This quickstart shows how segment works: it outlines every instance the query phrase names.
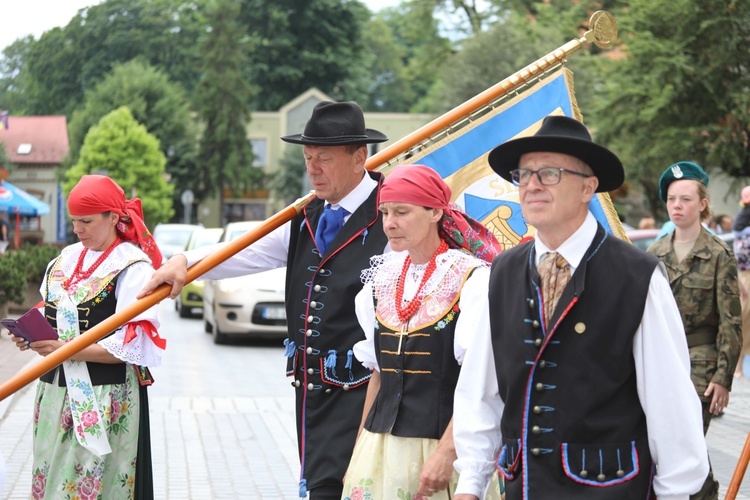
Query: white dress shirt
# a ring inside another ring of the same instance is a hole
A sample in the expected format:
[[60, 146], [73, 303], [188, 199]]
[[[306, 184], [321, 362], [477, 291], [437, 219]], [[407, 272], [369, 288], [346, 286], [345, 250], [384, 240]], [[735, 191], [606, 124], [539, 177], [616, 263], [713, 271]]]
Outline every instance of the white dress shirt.
[[[148, 258], [140, 249], [131, 243], [120, 243], [89, 280], [108, 276], [112, 269], [123, 269], [119, 274], [115, 294], [116, 300], [115, 313], [119, 313], [137, 301], [136, 296], [153, 275], [154, 269], [148, 261], [137, 261], [126, 267], [127, 263], [141, 257]], [[136, 327], [136, 337], [127, 343], [124, 342], [128, 323], [147, 321], [151, 323], [155, 329], [159, 329], [158, 306], [152, 306], [139, 314], [117, 329], [113, 334], [96, 342], [114, 356], [124, 362], [143, 366], [154, 367], [160, 366], [164, 350], [155, 344], [141, 327]], [[76, 266], [82, 247], [80, 242], [68, 247], [71, 251], [64, 251], [60, 258], [60, 266], [68, 276]], [[90, 251], [85, 254], [82, 269], [89, 269], [102, 256], [103, 251]], [[39, 290], [42, 297], [47, 297], [47, 278], [50, 266], [56, 261], [53, 260], [48, 266]], [[44, 313], [44, 307], [40, 310]]]
[[[632, 354], [635, 362], [637, 391], [646, 418], [650, 451], [656, 467], [653, 490], [660, 499], [688, 499], [690, 494], [699, 490], [708, 472], [708, 456], [702, 426], [701, 405], [690, 378], [690, 359], [681, 317], [662, 266], [657, 266], [652, 275], [642, 319], [634, 337]], [[456, 493], [467, 493], [481, 497], [492, 474], [502, 441], [500, 426], [504, 405], [500, 397], [491, 342], [487, 274], [464, 289], [462, 299], [462, 317], [472, 319], [456, 327], [473, 329], [473, 342], [466, 351], [454, 398], [454, 440], [458, 458], [454, 465], [460, 476]], [[597, 222], [590, 212], [581, 227], [555, 251], [561, 254], [571, 266], [572, 275], [596, 235]], [[537, 260], [549, 249], [536, 237], [535, 244]]]
[[[222, 279], [246, 275], [285, 266], [287, 261], [291, 231], [300, 229], [299, 227], [293, 228], [291, 220], [265, 236], [199, 277], [198, 279]], [[333, 209], [345, 208], [350, 214], [354, 213], [368, 198], [377, 186], [377, 182], [366, 173], [358, 185], [337, 204], [331, 204]], [[228, 244], [222, 243], [180, 253], [187, 258], [188, 268]], [[351, 215], [347, 215], [344, 219], [344, 225], [348, 221]]]

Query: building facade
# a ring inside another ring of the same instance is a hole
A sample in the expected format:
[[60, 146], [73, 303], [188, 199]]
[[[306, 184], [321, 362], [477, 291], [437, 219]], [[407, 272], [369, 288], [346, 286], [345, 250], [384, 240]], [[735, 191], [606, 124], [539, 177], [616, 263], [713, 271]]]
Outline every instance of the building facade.
[[[4, 145], [6, 152], [10, 159], [10, 165], [1, 166], [8, 172], [8, 181], [50, 206], [50, 213], [39, 218], [20, 218], [21, 238], [21, 246], [24, 242], [39, 243], [65, 243], [67, 233], [67, 217], [66, 202], [56, 175], [69, 152], [69, 143], [66, 116], [8, 116], [8, 129], [0, 129], [0, 143]], [[8, 221], [14, 227], [17, 218], [9, 216]]]
[[[45, 243], [64, 243], [68, 237], [66, 201], [58, 180], [60, 169], [70, 150], [66, 116], [10, 116], [8, 129], [0, 130], [0, 140], [9, 156], [11, 165], [2, 167], [9, 171], [8, 181], [50, 205], [50, 214], [42, 216], [39, 221], [25, 220], [21, 222], [22, 236], [29, 241], [39, 240]], [[317, 102], [334, 100], [316, 88], [311, 88], [275, 112], [253, 112], [246, 132], [254, 154], [253, 168], [263, 169], [266, 174], [280, 172], [282, 159], [288, 148], [293, 148], [292, 154], [302, 155], [302, 146], [282, 142], [279, 137], [302, 132]], [[193, 221], [208, 227], [222, 227], [228, 222], [242, 220], [264, 220], [286, 206], [286, 201], [275, 198], [273, 192], [267, 189], [251, 192], [236, 192], [228, 187], [224, 192], [223, 205], [219, 196], [192, 207]], [[434, 117], [428, 114], [384, 113], [364, 113], [367, 126], [384, 132], [391, 140], [382, 144], [370, 145], [370, 155], [381, 150], [429, 122]], [[304, 176], [303, 188], [299, 196], [310, 191], [309, 180]]]
[[[267, 174], [279, 173], [282, 158], [289, 147], [302, 157], [302, 146], [283, 142], [279, 137], [302, 132], [317, 103], [334, 100], [316, 88], [311, 88], [285, 105], [276, 112], [252, 112], [252, 120], [248, 127], [248, 139], [252, 146], [255, 158], [253, 168], [263, 168]], [[265, 190], [254, 193], [244, 193], [241, 197], [229, 189], [225, 191], [223, 209], [218, 197], [204, 201], [197, 209], [197, 221], [207, 227], [220, 227], [229, 222], [239, 220], [264, 220], [286, 206], [286, 202], [275, 198], [272, 192]], [[424, 125], [433, 119], [434, 115], [424, 114], [364, 112], [366, 127], [380, 130], [390, 138], [386, 143], [370, 145], [370, 155], [381, 150]], [[306, 175], [300, 197], [311, 189]]]

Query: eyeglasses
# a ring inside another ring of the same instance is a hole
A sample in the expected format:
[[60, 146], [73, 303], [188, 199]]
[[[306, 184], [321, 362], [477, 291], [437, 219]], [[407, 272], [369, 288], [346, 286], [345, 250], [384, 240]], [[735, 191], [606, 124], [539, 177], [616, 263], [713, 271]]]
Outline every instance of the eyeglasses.
[[571, 170], [557, 167], [544, 167], [535, 171], [527, 169], [518, 169], [510, 171], [512, 182], [517, 186], [524, 187], [528, 185], [533, 175], [536, 175], [539, 181], [543, 185], [555, 185], [560, 183], [563, 171], [586, 178], [593, 176]]

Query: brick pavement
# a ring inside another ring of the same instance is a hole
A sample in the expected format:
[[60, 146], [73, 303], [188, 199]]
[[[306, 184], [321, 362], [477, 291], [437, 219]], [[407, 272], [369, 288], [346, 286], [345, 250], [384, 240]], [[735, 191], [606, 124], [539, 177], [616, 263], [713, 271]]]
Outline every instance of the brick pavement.
[[[154, 457], [155, 497], [159, 499], [296, 499], [298, 470], [293, 419], [293, 400], [288, 394], [262, 398], [244, 397], [206, 398], [172, 397], [159, 393], [158, 383], [151, 392], [152, 442]], [[31, 413], [34, 391], [33, 384], [0, 404], [0, 451], [6, 462], [6, 480], [0, 498], [7, 500], [28, 499], [30, 490], [31, 450]], [[735, 382], [729, 406], [724, 416], [713, 421], [707, 439], [715, 474], [721, 485], [721, 498], [723, 498], [750, 428], [750, 378], [738, 378]], [[0, 382], [4, 382], [35, 357], [31, 354], [17, 352], [4, 334], [0, 340]], [[750, 500], [750, 476], [741, 487], [737, 499]]]
[[[293, 400], [285, 393], [281, 397], [249, 398], [204, 398], [170, 397], [159, 392], [156, 384], [150, 394], [155, 499], [297, 499], [297, 484], [299, 469], [296, 447]], [[0, 451], [6, 463], [6, 481], [0, 497], [5, 500], [28, 499], [31, 485], [32, 448], [32, 425], [31, 412], [35, 389], [31, 384], [3, 402], [0, 408]], [[36, 356], [18, 352], [6, 338], [0, 341], [0, 381], [4, 382]]]
[[[25, 364], [34, 360], [38, 357], [33, 353], [29, 351], [22, 352], [15, 348], [14, 344], [11, 342], [6, 330], [0, 326], [0, 383], [7, 381], [21, 369]], [[11, 401], [10, 398], [0, 402], [0, 422]]]

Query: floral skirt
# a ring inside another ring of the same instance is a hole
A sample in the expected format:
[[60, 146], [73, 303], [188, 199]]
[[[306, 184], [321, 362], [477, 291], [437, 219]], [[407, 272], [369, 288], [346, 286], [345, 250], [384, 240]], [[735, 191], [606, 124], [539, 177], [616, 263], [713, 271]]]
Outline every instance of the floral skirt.
[[112, 453], [98, 457], [80, 445], [76, 438], [69, 404], [67, 388], [41, 381], [38, 383], [34, 411], [33, 473], [31, 499], [77, 499], [81, 500], [108, 499], [130, 499], [134, 498], [136, 462], [138, 451], [140, 396], [136, 371], [128, 366], [125, 383], [119, 384], [93, 386]]
[[[364, 429], [358, 438], [346, 476], [343, 491], [342, 500], [412, 499], [416, 494], [419, 484], [419, 476], [424, 463], [437, 448], [438, 440], [432, 439], [396, 437], [390, 434], [371, 433]], [[457, 484], [459, 474], [454, 470], [448, 489], [433, 493], [430, 500], [448, 500], [453, 497]], [[486, 499], [502, 499], [501, 486], [495, 473], [492, 479]]]

